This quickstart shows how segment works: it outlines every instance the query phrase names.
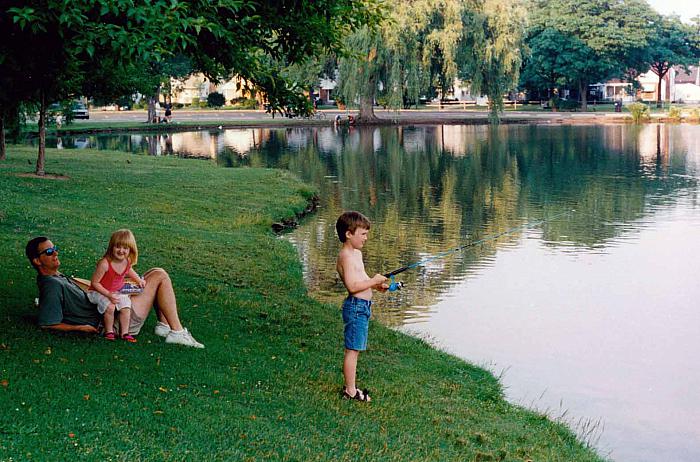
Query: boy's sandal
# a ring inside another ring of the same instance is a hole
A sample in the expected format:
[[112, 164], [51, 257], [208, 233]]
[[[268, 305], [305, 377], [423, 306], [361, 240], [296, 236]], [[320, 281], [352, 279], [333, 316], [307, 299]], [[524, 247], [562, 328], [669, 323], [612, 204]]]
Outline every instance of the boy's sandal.
[[113, 341], [116, 339], [116, 336], [114, 332], [107, 332], [103, 335], [106, 340]]
[[129, 334], [126, 334], [121, 337], [121, 339], [131, 343], [136, 343], [137, 341], [137, 339]]
[[354, 396], [351, 396], [344, 387], [342, 394], [343, 399], [355, 400], [368, 402], [370, 397], [369, 396], [369, 390], [367, 389], [361, 390], [356, 388], [356, 392]]

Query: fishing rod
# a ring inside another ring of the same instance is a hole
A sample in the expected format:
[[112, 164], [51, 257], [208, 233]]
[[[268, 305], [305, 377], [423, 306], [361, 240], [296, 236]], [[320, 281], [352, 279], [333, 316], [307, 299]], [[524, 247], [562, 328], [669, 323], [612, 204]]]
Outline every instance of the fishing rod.
[[559, 213], [552, 216], [546, 219], [532, 221], [516, 227], [511, 228], [499, 233], [450, 249], [434, 255], [430, 257], [402, 267], [383, 275], [391, 280], [388, 290], [395, 291], [401, 289], [404, 283], [395, 281], [394, 277], [399, 274], [408, 270], [425, 264], [431, 261], [445, 257], [462, 250], [508, 235], [520, 230], [525, 229], [532, 228], [554, 220], [562, 216], [575, 212], [574, 208], [572, 210]]

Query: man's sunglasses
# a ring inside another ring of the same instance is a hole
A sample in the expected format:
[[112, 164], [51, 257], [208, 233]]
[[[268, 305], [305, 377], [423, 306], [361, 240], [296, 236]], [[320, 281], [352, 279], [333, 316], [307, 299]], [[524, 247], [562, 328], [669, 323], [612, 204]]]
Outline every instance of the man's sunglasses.
[[38, 253], [38, 257], [39, 257], [43, 254], [46, 254], [47, 256], [51, 256], [55, 253], [59, 251], [59, 249], [57, 246], [53, 246], [53, 247], [48, 248]]

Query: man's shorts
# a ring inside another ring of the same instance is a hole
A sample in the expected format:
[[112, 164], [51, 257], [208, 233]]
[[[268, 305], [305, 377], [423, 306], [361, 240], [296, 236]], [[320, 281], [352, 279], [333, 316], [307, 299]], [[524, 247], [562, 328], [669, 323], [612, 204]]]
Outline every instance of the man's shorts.
[[348, 296], [344, 301], [342, 307], [342, 313], [344, 324], [344, 338], [345, 348], [351, 350], [363, 351], [367, 349], [368, 327], [371, 311], [372, 302], [352, 296]]
[[[98, 312], [101, 314], [104, 314], [106, 310], [108, 305], [112, 303], [110, 299], [98, 292], [90, 289], [87, 293], [88, 298], [90, 302], [97, 305]], [[116, 306], [116, 310], [119, 311], [124, 308], [131, 308], [131, 302], [130, 295], [124, 294], [119, 294], [119, 302]]]

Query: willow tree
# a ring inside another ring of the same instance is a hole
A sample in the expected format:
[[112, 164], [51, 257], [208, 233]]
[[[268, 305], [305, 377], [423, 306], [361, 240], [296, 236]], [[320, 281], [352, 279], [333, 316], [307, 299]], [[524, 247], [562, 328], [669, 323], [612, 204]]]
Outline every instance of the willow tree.
[[471, 84], [472, 91], [485, 93], [489, 99], [491, 121], [495, 123], [499, 122], [499, 113], [503, 111], [503, 95], [516, 87], [522, 63], [527, 16], [521, 2], [514, 0], [485, 0], [476, 2], [472, 8], [464, 8], [463, 13], [464, 32], [459, 45], [460, 55], [460, 78]]
[[340, 61], [340, 92], [347, 103], [360, 105], [359, 121], [374, 121], [373, 102], [380, 92], [390, 108], [398, 108], [407, 101], [415, 101], [435, 88], [443, 97], [451, 90], [457, 76], [468, 82], [474, 91], [483, 91], [492, 101], [492, 119], [497, 120], [497, 113], [503, 109], [502, 95], [515, 87], [518, 79], [525, 22], [525, 11], [516, 0], [414, 0], [408, 1], [392, 0], [387, 3], [388, 13], [380, 28], [375, 30], [366, 28], [351, 35], [347, 41], [348, 49], [355, 50], [355, 54]]
[[385, 20], [376, 28], [366, 27], [355, 32], [346, 38], [346, 49], [353, 51], [339, 60], [339, 92], [345, 103], [359, 108], [358, 122], [371, 122], [376, 120], [373, 107], [375, 100], [380, 93], [387, 106], [396, 109], [400, 108], [408, 102], [417, 102], [421, 94], [436, 80], [434, 76], [440, 75], [451, 82], [457, 74], [456, 55], [456, 45], [461, 32], [461, 2], [457, 0], [413, 0], [409, 1], [391, 0], [385, 3]]

